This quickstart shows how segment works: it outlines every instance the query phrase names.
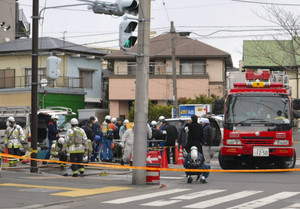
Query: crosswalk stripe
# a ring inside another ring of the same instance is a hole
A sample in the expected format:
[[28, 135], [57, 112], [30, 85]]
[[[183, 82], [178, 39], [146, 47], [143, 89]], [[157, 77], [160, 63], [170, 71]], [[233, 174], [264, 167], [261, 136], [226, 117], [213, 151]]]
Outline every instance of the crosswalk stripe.
[[263, 191], [257, 191], [248, 190], [244, 191], [236, 193], [229, 195], [216, 198], [204, 201], [189, 205], [183, 207], [186, 208], [204, 208], [211, 207], [217, 205], [234, 200], [239, 199], [262, 192]]
[[142, 204], [140, 205], [147, 206], [152, 206], [159, 207], [168, 205], [172, 204], [183, 201], [181, 200], [156, 200], [158, 201], [153, 201], [148, 203]]
[[170, 198], [172, 199], [189, 200], [201, 197], [210, 195], [218, 193], [225, 191], [227, 190], [210, 189], [208, 190], [204, 190], [199, 192], [191, 193], [183, 195], [182, 195], [175, 197]]
[[295, 195], [299, 194], [300, 192], [281, 192], [270, 196], [259, 199], [258, 199], [248, 202], [232, 207], [228, 208], [229, 209], [252, 209], [264, 206], [268, 204], [270, 204], [277, 201], [288, 198]]
[[119, 204], [131, 202], [141, 200], [147, 199], [155, 197], [159, 197], [160, 196], [172, 194], [185, 191], [192, 190], [190, 189], [173, 189], [169, 190], [163, 191], [147, 194], [139, 195], [131, 197], [122, 198], [118, 199], [116, 199], [109, 201], [102, 202], [102, 203]]
[[294, 204], [293, 204], [283, 208], [281, 209], [299, 209], [300, 207], [300, 203], [296, 203]]

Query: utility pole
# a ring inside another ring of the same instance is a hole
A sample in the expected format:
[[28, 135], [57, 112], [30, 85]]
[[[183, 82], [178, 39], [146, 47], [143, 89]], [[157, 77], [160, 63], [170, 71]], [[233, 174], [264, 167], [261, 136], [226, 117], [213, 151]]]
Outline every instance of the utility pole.
[[172, 59], [172, 71], [173, 89], [173, 102], [175, 117], [178, 117], [178, 109], [177, 92], [177, 88], [176, 71], [176, 66], [175, 51], [174, 40], [176, 32], [175, 30], [173, 21], [171, 21], [171, 27], [170, 31], [171, 35], [171, 41]]
[[[31, 95], [31, 148], [33, 151], [31, 155], [31, 158], [37, 158], [37, 108], [38, 102], [37, 104], [38, 88], [38, 32], [39, 10], [39, 0], [33, 0], [33, 8], [32, 13], [33, 25], [32, 46], [32, 74]], [[31, 160], [31, 165], [30, 172], [33, 173], [37, 173], [38, 171], [37, 165], [37, 161], [35, 160]]]
[[[136, 81], [136, 89], [135, 112], [134, 135], [133, 163], [133, 166], [137, 166], [146, 167], [147, 139], [147, 131], [148, 109], [148, 85], [149, 73], [150, 37], [150, 14], [151, 0], [144, 0], [140, 1], [139, 8], [139, 17], [138, 38], [137, 53], [138, 55], [136, 59], [137, 64]], [[134, 169], [132, 177], [132, 183], [136, 185], [146, 185], [146, 170], [138, 169]]]

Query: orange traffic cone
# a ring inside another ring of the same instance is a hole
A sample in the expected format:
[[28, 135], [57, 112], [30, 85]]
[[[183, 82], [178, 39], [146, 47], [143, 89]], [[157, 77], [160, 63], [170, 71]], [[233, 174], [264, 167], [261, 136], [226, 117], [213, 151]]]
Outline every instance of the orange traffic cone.
[[179, 154], [178, 148], [178, 144], [176, 142], [175, 147], [175, 158], [173, 162], [176, 162], [174, 164], [178, 162]]
[[180, 146], [179, 157], [178, 158], [177, 165], [183, 165], [184, 163], [184, 159], [183, 155], [182, 146]]
[[164, 147], [163, 150], [163, 155], [161, 164], [161, 168], [170, 168], [168, 166], [167, 155], [166, 151], [166, 147]]
[[[9, 161], [8, 157], [4, 157], [3, 161], [4, 163], [8, 163]], [[8, 148], [5, 148], [5, 154], [10, 154], [8, 152]]]

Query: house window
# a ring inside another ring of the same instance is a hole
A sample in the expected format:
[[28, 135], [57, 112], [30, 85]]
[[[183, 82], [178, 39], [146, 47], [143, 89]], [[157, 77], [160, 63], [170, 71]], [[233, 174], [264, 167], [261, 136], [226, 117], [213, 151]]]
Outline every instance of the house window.
[[0, 88], [14, 88], [15, 86], [15, 70], [13, 69], [6, 69], [4, 70], [0, 70]]
[[92, 89], [93, 87], [93, 74], [95, 70], [91, 69], [79, 69], [80, 85], [79, 87], [81, 88], [85, 88]]
[[136, 73], [137, 66], [136, 62], [128, 62], [128, 75], [135, 75]]
[[[27, 87], [31, 86], [32, 80], [32, 69], [30, 68], [25, 68], [25, 86]], [[38, 71], [38, 82], [39, 82], [44, 78], [46, 73], [45, 74], [46, 69], [44, 68], [39, 68]]]
[[206, 61], [204, 60], [181, 60], [180, 63], [180, 74], [183, 75], [205, 75], [206, 73]]

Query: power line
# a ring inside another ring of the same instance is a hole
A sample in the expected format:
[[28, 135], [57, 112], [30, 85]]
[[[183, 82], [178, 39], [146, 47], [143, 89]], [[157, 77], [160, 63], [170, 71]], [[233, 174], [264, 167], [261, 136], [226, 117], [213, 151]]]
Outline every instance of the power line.
[[231, 1], [245, 3], [259, 4], [266, 5], [272, 5], [287, 6], [300, 6], [300, 4], [296, 4], [282, 3], [273, 3], [263, 2], [257, 1], [241, 0], [229, 0]]

